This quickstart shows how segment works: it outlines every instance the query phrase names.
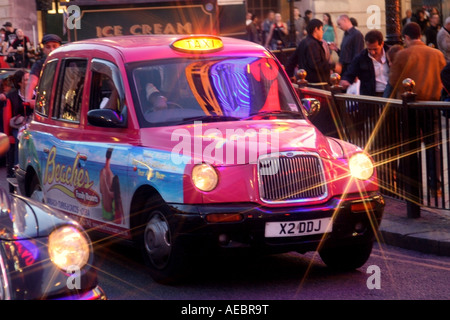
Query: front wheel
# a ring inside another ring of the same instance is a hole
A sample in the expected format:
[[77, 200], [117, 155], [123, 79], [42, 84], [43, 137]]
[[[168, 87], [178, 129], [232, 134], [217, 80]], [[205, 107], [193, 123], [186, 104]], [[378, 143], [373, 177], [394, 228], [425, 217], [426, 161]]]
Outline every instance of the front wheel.
[[177, 236], [174, 232], [174, 229], [169, 222], [171, 218], [170, 208], [160, 199], [154, 199], [147, 202], [144, 213], [142, 217], [141, 230], [138, 239], [142, 255], [146, 264], [149, 268], [152, 278], [159, 283], [174, 283], [180, 280], [185, 275], [188, 268], [185, 267], [187, 258], [186, 252], [182, 249], [183, 245], [177, 241]]
[[373, 245], [373, 241], [366, 241], [366, 242], [338, 247], [330, 248], [326, 248], [322, 249], [319, 253], [321, 258], [326, 265], [331, 268], [339, 270], [347, 271], [356, 269], [364, 265], [370, 256], [372, 249]]
[[29, 196], [30, 198], [39, 202], [43, 203], [45, 202], [44, 199], [43, 191], [38, 178], [37, 175], [34, 175], [32, 180], [31, 181], [29, 191]]

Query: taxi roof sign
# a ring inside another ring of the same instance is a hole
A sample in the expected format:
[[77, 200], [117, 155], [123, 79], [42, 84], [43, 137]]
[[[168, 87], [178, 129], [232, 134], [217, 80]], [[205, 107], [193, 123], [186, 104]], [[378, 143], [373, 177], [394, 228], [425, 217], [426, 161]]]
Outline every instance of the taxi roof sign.
[[223, 48], [223, 43], [221, 39], [217, 37], [211, 36], [189, 36], [191, 37], [182, 38], [175, 41], [171, 44], [172, 49], [183, 52], [192, 53], [210, 53], [218, 51]]

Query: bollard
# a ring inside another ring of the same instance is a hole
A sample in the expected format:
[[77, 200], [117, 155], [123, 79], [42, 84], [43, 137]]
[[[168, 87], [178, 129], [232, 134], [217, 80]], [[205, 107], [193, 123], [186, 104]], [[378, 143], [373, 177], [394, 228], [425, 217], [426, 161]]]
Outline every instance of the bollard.
[[408, 218], [420, 218], [420, 212], [420, 188], [421, 184], [420, 167], [418, 155], [420, 148], [420, 139], [418, 139], [418, 128], [415, 127], [416, 121], [416, 114], [414, 110], [409, 109], [409, 103], [415, 102], [416, 95], [413, 91], [415, 84], [414, 80], [408, 78], [403, 80], [402, 84], [406, 91], [402, 95], [402, 99], [403, 107], [401, 127], [402, 127], [402, 135], [403, 155], [410, 154], [409, 156], [404, 156], [401, 162], [402, 164], [403, 176], [406, 181], [405, 189], [406, 193], [407, 215]]
[[331, 92], [334, 94], [339, 93], [343, 93], [344, 91], [344, 89], [340, 84], [341, 77], [339, 73], [334, 73], [330, 75], [331, 88]]
[[308, 85], [308, 81], [306, 80], [307, 72], [303, 69], [299, 69], [296, 76], [297, 76], [298, 80], [296, 82], [298, 86], [302, 88], [307, 86]]

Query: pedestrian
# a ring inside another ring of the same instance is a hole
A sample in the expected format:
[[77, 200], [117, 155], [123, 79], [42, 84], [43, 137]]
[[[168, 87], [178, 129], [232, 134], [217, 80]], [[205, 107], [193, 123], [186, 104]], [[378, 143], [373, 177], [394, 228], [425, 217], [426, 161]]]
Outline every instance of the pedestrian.
[[16, 38], [16, 30], [13, 26], [11, 22], [6, 22], [3, 26], [5, 29], [4, 39], [7, 43], [8, 47], [13, 43]]
[[269, 10], [264, 21], [262, 25], [262, 44], [266, 45], [265, 44], [269, 34], [270, 30], [271, 27], [274, 22], [275, 18], [275, 13], [273, 10]]
[[272, 50], [276, 50], [279, 46], [283, 48], [286, 47], [286, 37], [289, 33], [289, 31], [286, 23], [282, 21], [282, 17], [280, 13], [276, 13], [274, 22], [271, 26], [264, 46]]
[[421, 31], [421, 35], [424, 35], [426, 27], [428, 26], [428, 20], [426, 16], [425, 11], [422, 9], [418, 9], [416, 12], [416, 21], [413, 22], [416, 22], [420, 27]]
[[[403, 45], [397, 44], [395, 44], [391, 46], [386, 53], [387, 60], [388, 62], [389, 68], [392, 66], [393, 62], [398, 51], [404, 49]], [[383, 97], [387, 98], [391, 97], [393, 90], [393, 88], [389, 82], [389, 80], [386, 86], [386, 87], [386, 88], [383, 94]]]
[[313, 13], [312, 11], [308, 9], [308, 10], [305, 11], [305, 16], [304, 18], [306, 26], [310, 21], [312, 19]]
[[7, 154], [7, 177], [14, 177], [14, 166], [18, 161], [18, 147], [17, 149], [18, 141], [17, 136], [21, 127], [26, 124], [28, 118], [32, 113], [32, 109], [28, 106], [24, 104], [24, 97], [26, 85], [29, 77], [29, 73], [23, 69], [21, 69], [14, 73], [13, 80], [15, 89], [10, 91], [7, 95], [6, 105], [3, 109], [3, 123], [4, 133], [10, 138], [10, 148]]
[[29, 68], [29, 64], [32, 48], [30, 40], [24, 33], [22, 29], [16, 29], [16, 38], [9, 48], [7, 53], [13, 55], [14, 59], [13, 68]]
[[251, 18], [251, 23], [247, 25], [246, 29], [247, 35], [247, 40], [258, 44], [262, 44], [261, 35], [261, 31], [259, 23], [259, 19], [257, 15], [253, 14]]
[[436, 48], [437, 48], [437, 35], [439, 31], [440, 27], [440, 18], [438, 14], [432, 14], [429, 21], [429, 24], [426, 28], [424, 33], [426, 38], [426, 44], [431, 47]]
[[6, 55], [6, 50], [7, 52], [8, 46], [6, 39], [5, 41], [6, 35], [5, 37], [6, 30], [3, 26], [1, 29], [0, 27], [0, 33], [1, 49], [1, 53], [2, 55]]
[[[13, 86], [13, 79], [12, 81], [13, 76], [9, 76], [0, 81], [0, 132], [4, 133], [3, 116], [3, 110], [6, 105], [8, 93], [12, 90]], [[0, 155], [0, 166], [3, 167], [8, 162], [6, 161], [7, 153]]]
[[324, 46], [323, 45], [323, 23], [317, 19], [312, 19], [306, 28], [307, 32], [307, 36], [300, 43], [286, 65], [286, 72], [291, 78], [294, 74], [295, 68], [303, 69], [307, 72], [306, 79], [309, 83], [321, 83], [324, 87], [328, 87], [331, 67], [330, 65], [328, 56]]
[[340, 50], [335, 43], [330, 43], [330, 49], [336, 51], [339, 57], [339, 62], [342, 66], [342, 74], [344, 74], [349, 65], [352, 61], [364, 48], [364, 37], [360, 31], [354, 27], [348, 15], [340, 15], [337, 20], [337, 24], [340, 29], [344, 31], [344, 36], [341, 45]]
[[331, 15], [328, 13], [324, 13], [323, 16], [323, 25], [324, 23], [323, 29], [324, 31], [323, 40], [327, 42], [328, 43], [335, 43], [337, 46], [337, 36], [336, 29], [332, 21]]
[[352, 23], [353, 27], [356, 27], [354, 28], [358, 27], [358, 23], [356, 19], [357, 18], [351, 17], [349, 18], [351, 23]]
[[[331, 67], [323, 42], [323, 22], [317, 19], [312, 19], [306, 27], [307, 35], [300, 43], [286, 65], [286, 71], [289, 76], [292, 77], [296, 68], [303, 69], [306, 71], [306, 79], [310, 85], [322, 89], [330, 89], [329, 84]], [[337, 130], [334, 124], [333, 116], [329, 105], [322, 105], [320, 110], [317, 116], [311, 120], [316, 127], [323, 133], [331, 136], [338, 137]]]
[[364, 39], [366, 47], [362, 52], [355, 57], [343, 75], [340, 83], [346, 90], [356, 79], [360, 79], [360, 94], [372, 96], [383, 96], [387, 84], [389, 79], [389, 67], [386, 55], [388, 48], [385, 44], [383, 35], [379, 30], [373, 29], [366, 34]]
[[417, 19], [416, 18], [412, 13], [412, 11], [411, 9], [407, 9], [405, 13], [406, 14], [405, 18], [402, 19], [402, 26], [403, 26], [410, 22], [416, 22]]
[[[415, 81], [414, 91], [416, 95], [416, 100], [421, 101], [438, 101], [441, 96], [441, 83], [440, 74], [446, 63], [444, 56], [442, 52], [428, 46], [422, 41], [422, 37], [420, 25], [414, 22], [410, 22], [402, 29], [402, 34], [406, 48], [397, 53], [391, 67], [389, 81], [393, 88], [393, 96], [401, 100], [404, 89], [402, 83], [404, 79], [409, 78]], [[417, 137], [412, 137], [419, 145], [421, 140], [427, 146], [426, 151], [426, 178], [427, 188], [436, 196], [439, 184], [437, 177], [438, 159], [436, 155], [437, 132], [439, 132], [436, 112], [434, 113], [430, 110], [424, 111], [418, 117]]]
[[33, 65], [31, 69], [29, 79], [25, 93], [25, 102], [30, 103], [32, 108], [34, 108], [34, 102], [33, 98], [35, 89], [38, 83], [41, 70], [46, 59], [49, 54], [55, 49], [61, 46], [62, 42], [61, 38], [54, 34], [47, 34], [43, 36], [42, 40], [43, 50], [42, 48], [43, 55], [41, 59], [36, 61]]
[[1, 118], [0, 125], [0, 132], [4, 132], [3, 121], [3, 108], [6, 106], [7, 96], [14, 86], [13, 81], [13, 76], [8, 76], [0, 81], [0, 120]]
[[246, 15], [246, 26], [247, 26], [252, 22], [252, 18], [253, 14], [251, 12], [247, 12]]
[[446, 101], [450, 102], [450, 63], [449, 61], [440, 74], [441, 80], [443, 87], [440, 101]]
[[404, 91], [402, 81], [407, 78], [413, 79], [416, 85], [414, 90], [417, 95], [417, 100], [430, 101], [435, 101], [439, 100], [441, 91], [439, 74], [446, 64], [444, 56], [441, 51], [428, 47], [421, 39], [421, 30], [419, 25], [414, 22], [406, 24], [402, 31], [406, 48], [398, 52], [390, 69], [389, 81], [393, 88], [394, 94], [397, 98], [401, 98], [401, 95]]
[[438, 49], [442, 51], [447, 62], [450, 62], [450, 16], [446, 18], [444, 25], [439, 31], [437, 35], [437, 45]]
[[[298, 46], [300, 42], [306, 35], [306, 24], [305, 20], [302, 16], [301, 18], [300, 10], [296, 7], [295, 6], [293, 11], [294, 15], [294, 20], [295, 40], [295, 46]], [[289, 28], [291, 28], [291, 24], [289, 20], [287, 24]]]

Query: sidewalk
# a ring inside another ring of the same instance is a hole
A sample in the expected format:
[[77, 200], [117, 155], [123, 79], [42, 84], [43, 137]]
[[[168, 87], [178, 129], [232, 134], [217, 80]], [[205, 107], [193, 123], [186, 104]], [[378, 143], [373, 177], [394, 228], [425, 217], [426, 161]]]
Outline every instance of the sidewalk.
[[396, 200], [385, 196], [386, 204], [382, 221], [380, 227], [381, 241], [387, 244], [407, 249], [438, 255], [450, 256], [450, 210], [443, 210], [427, 208], [421, 208], [421, 217], [416, 219], [407, 218], [406, 205], [405, 201]]

